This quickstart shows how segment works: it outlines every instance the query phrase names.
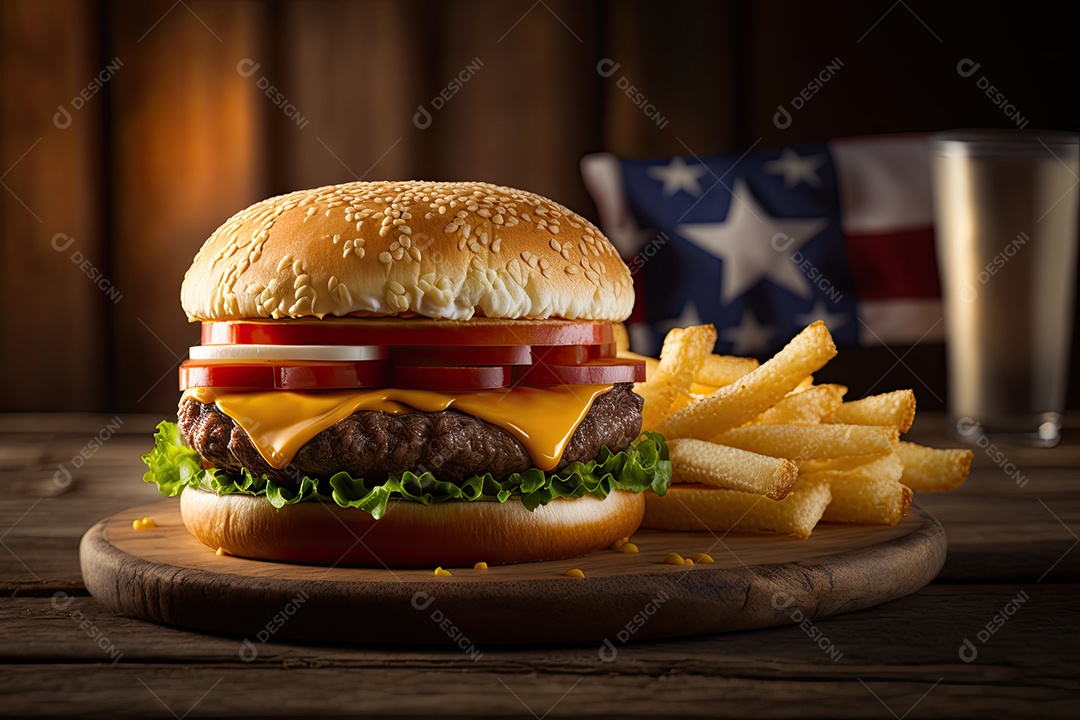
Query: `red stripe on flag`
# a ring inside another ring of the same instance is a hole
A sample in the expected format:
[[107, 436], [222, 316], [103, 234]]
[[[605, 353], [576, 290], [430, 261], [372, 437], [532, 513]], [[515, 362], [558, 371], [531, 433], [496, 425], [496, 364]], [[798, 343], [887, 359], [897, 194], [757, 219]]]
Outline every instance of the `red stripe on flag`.
[[846, 235], [845, 240], [849, 265], [857, 296], [861, 300], [940, 298], [940, 286], [935, 251], [933, 230], [930, 226], [916, 229], [878, 234]]

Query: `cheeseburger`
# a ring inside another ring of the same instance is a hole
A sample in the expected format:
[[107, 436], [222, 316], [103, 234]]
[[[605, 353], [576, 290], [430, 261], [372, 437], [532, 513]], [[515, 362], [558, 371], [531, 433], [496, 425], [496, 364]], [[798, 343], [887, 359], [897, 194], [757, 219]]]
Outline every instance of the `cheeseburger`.
[[288, 194], [260, 202], [232, 217], [207, 239], [184, 278], [181, 303], [190, 321], [201, 323], [201, 342], [181, 365], [178, 421], [159, 424], [145, 479], [179, 500], [184, 526], [203, 544], [236, 556], [299, 563], [366, 566], [469, 566], [573, 557], [599, 550], [636, 531], [643, 515], [645, 489], [665, 493], [672, 472], [662, 436], [641, 432], [642, 399], [632, 389], [645, 376], [642, 362], [617, 357], [612, 323], [627, 319], [635, 302], [631, 275], [611, 244], [590, 221], [539, 195], [484, 183], [356, 182]]

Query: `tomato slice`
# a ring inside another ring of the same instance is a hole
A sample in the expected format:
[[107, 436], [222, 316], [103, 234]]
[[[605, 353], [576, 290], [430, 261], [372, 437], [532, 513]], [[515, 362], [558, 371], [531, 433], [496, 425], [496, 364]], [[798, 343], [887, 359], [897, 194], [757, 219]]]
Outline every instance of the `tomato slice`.
[[457, 366], [513, 365], [527, 365], [533, 362], [530, 347], [526, 345], [488, 346], [417, 346], [397, 346], [390, 350], [390, 357], [395, 365], [452, 367]]
[[187, 360], [180, 365], [179, 382], [181, 391], [194, 387], [224, 387], [242, 389], [268, 389], [291, 390], [370, 388], [388, 387], [391, 379], [391, 366], [387, 360], [378, 360], [355, 362], [330, 362], [288, 363], [272, 362], [254, 363], [232, 362], [210, 362]]
[[188, 357], [193, 360], [272, 360], [295, 361], [342, 361], [353, 362], [385, 359], [389, 357], [389, 349], [384, 346], [324, 345], [281, 345], [247, 344], [245, 345], [200, 345], [189, 348]]
[[512, 377], [514, 385], [539, 386], [589, 384], [608, 384], [632, 382], [643, 382], [646, 377], [645, 363], [641, 361], [616, 358], [602, 358], [580, 364], [568, 365], [539, 364], [513, 368]]
[[397, 388], [441, 391], [450, 390], [473, 390], [494, 389], [509, 386], [511, 381], [511, 368], [503, 366], [442, 367], [398, 365], [394, 369], [394, 384]]
[[617, 356], [617, 347], [613, 342], [595, 345], [547, 346], [535, 346], [531, 348], [532, 363], [537, 364], [566, 365], [576, 365], [603, 358], [613, 358]]
[[461, 321], [419, 319], [407, 320], [397, 319], [326, 318], [322, 320], [286, 320], [205, 322], [202, 326], [202, 344], [333, 345], [443, 345], [447, 346], [588, 345], [612, 343], [614, 339], [611, 323], [561, 320], [504, 320], [485, 318]]

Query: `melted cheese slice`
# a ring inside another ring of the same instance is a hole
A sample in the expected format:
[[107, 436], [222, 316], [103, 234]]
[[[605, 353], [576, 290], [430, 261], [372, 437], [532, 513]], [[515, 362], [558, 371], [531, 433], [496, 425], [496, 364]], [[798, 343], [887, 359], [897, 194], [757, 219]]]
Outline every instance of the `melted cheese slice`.
[[548, 388], [518, 387], [496, 390], [441, 392], [387, 388], [363, 391], [350, 390], [307, 392], [283, 391], [241, 391], [204, 387], [189, 388], [180, 399], [191, 397], [203, 403], [213, 402], [248, 434], [256, 448], [269, 465], [278, 469], [286, 467], [299, 449], [316, 435], [357, 411], [372, 410], [401, 414], [417, 411], [436, 412], [453, 408], [508, 430], [527, 449], [535, 466], [545, 471], [556, 467], [567, 444], [597, 397], [610, 391], [612, 384], [561, 386]]

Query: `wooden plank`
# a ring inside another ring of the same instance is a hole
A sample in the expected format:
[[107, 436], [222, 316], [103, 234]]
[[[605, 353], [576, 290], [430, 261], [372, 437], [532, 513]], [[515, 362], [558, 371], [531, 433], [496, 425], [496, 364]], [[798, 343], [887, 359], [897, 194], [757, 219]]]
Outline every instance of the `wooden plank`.
[[109, 83], [114, 71], [102, 66], [97, 43], [94, 5], [74, 0], [25, 4], [4, 3], [0, 9], [0, 84], [4, 89], [0, 109], [3, 138], [0, 160], [0, 302], [6, 310], [0, 318], [0, 410], [97, 410], [105, 401], [104, 314], [114, 304], [105, 294], [117, 288], [103, 251], [100, 198], [102, 85]]
[[[92, 598], [55, 598], [0, 600], [0, 620], [8, 631], [0, 636], [0, 658], [9, 679], [0, 690], [7, 711], [19, 714], [66, 714], [70, 697], [79, 697], [80, 711], [89, 714], [156, 712], [151, 691], [142, 696], [139, 678], [168, 704], [178, 704], [182, 714], [220, 678], [229, 691], [208, 693], [196, 714], [313, 714], [331, 711], [345, 701], [355, 713], [456, 714], [486, 715], [520, 713], [520, 700], [542, 715], [563, 696], [558, 713], [670, 716], [676, 706], [680, 715], [784, 717], [802, 713], [811, 701], [819, 717], [877, 717], [883, 712], [871, 689], [900, 716], [921, 698], [919, 716], [994, 715], [1025, 716], [1035, 699], [1039, 717], [1065, 715], [1079, 692], [1080, 627], [1075, 610], [1076, 586], [971, 586], [937, 587], [887, 605], [814, 623], [816, 640], [797, 627], [671, 641], [619, 644], [613, 659], [596, 644], [552, 648], [479, 648], [479, 656], [456, 650], [309, 647], [249, 638], [254, 653], [238, 638], [189, 633], [107, 613]], [[1028, 596], [985, 644], [976, 634], [1023, 591]], [[58, 696], [42, 664], [64, 675], [66, 693]], [[959, 652], [965, 638], [978, 643], [975, 662], [963, 662]], [[834, 660], [822, 650], [821, 637], [841, 655]], [[319, 693], [295, 691], [316, 683]], [[244, 707], [234, 705], [229, 696], [244, 697]], [[373, 687], [392, 688], [393, 692], [371, 692]]]
[[[745, 670], [750, 677], [805, 672], [814, 676], [839, 678], [864, 668], [880, 677], [913, 672], [919, 662], [948, 671], [956, 681], [1005, 672], [1007, 667], [1050, 670], [1057, 660], [1070, 664], [1080, 663], [1080, 622], [1074, 612], [1079, 585], [1037, 586], [1000, 585], [934, 586], [916, 595], [873, 608], [813, 622], [841, 656], [834, 662], [820, 644], [796, 626], [664, 641], [622, 643], [616, 636], [617, 660], [608, 664], [619, 674], [651, 675], [664, 673], [720, 677]], [[0, 662], [7, 664], [67, 661], [81, 663], [110, 661], [113, 657], [85, 631], [91, 625], [132, 663], [163, 664], [183, 661], [220, 666], [253, 664], [257, 666], [306, 665], [362, 669], [393, 663], [398, 668], [480, 669], [497, 672], [588, 672], [600, 666], [600, 643], [583, 643], [553, 650], [544, 646], [505, 648], [481, 646], [481, 661], [457, 650], [427, 648], [401, 649], [342, 645], [316, 646], [250, 637], [258, 652], [240, 657], [244, 636], [190, 632], [114, 614], [90, 597], [51, 596], [0, 600], [0, 620], [9, 631], [0, 636]], [[984, 644], [976, 634], [1023, 591], [1028, 597]], [[978, 644], [976, 662], [962, 662], [958, 653], [965, 637]], [[35, 642], [24, 642], [31, 633]]]
[[[539, 5], [528, 2], [490, 3], [480, 12], [470, 12], [449, 4], [441, 9], [440, 33], [449, 38], [475, 37], [478, 41], [466, 43], [440, 39], [433, 58], [436, 69], [418, 100], [432, 116], [430, 127], [422, 132], [431, 161], [419, 167], [444, 179], [474, 178], [530, 190], [552, 198], [579, 212], [585, 212], [590, 204], [580, 176], [578, 158], [598, 149], [600, 108], [599, 77], [595, 68], [598, 59], [597, 14], [587, 3], [560, 0]], [[435, 107], [443, 95], [452, 98], [439, 109]], [[455, 94], [453, 82], [469, 78]]]
[[[289, 62], [266, 66], [266, 82], [277, 86], [304, 121], [299, 125], [282, 114], [270, 117], [282, 139], [283, 186], [274, 189], [281, 192], [356, 180], [410, 179], [427, 175], [417, 157], [422, 135], [410, 122], [422, 93], [418, 90], [425, 73], [430, 37], [415, 20], [417, 5], [383, 0], [361, 3], [322, 0], [315, 2], [291, 0], [281, 5], [281, 46], [291, 48]], [[357, 42], [357, 32], [363, 32], [364, 42]]]
[[188, 324], [178, 302], [182, 277], [199, 247], [214, 229], [234, 213], [264, 196], [265, 153], [261, 148], [261, 118], [269, 102], [252, 79], [237, 71], [240, 60], [259, 56], [257, 42], [264, 11], [252, 3], [214, 3], [201, 0], [176, 4], [169, 0], [157, 0], [109, 13], [117, 53], [131, 70], [115, 79], [115, 192], [117, 204], [114, 241], [116, 282], [125, 291], [125, 301], [117, 306], [115, 369], [119, 390], [116, 406], [131, 411], [170, 411], [176, 404], [175, 368], [189, 346], [198, 342], [198, 329]]
[[[603, 98], [603, 148], [625, 158], [646, 159], [669, 156], [711, 155], [727, 152], [741, 153], [751, 143], [737, 136], [746, 99], [736, 92], [742, 60], [734, 50], [739, 44], [738, 9], [730, 3], [708, 3], [696, 5], [692, 13], [673, 12], [663, 3], [613, 3], [604, 19], [606, 44], [601, 54], [619, 65], [605, 64], [605, 71], [612, 74], [599, 82]], [[701, 52], [702, 47], [716, 48], [716, 52]]]
[[[382, 667], [364, 669], [300, 666], [263, 667], [149, 666], [120, 662], [116, 664], [74, 665], [61, 662], [49, 665], [7, 665], [0, 697], [6, 711], [18, 716], [57, 716], [77, 712], [84, 717], [141, 717], [162, 713], [162, 706], [177, 715], [228, 717], [306, 717], [347, 713], [367, 717], [451, 717], [520, 716], [523, 710], [536, 716], [603, 717], [726, 717], [783, 718], [801, 716], [835, 718], [897, 716], [918, 705], [919, 717], [1075, 717], [1077, 690], [1076, 664], [1061, 662], [1052, 666], [987, 668], [956, 681], [940, 666], [914, 665], [909, 673], [869, 666], [851, 670], [840, 678], [788, 677], [776, 670], [750, 677], [738, 669], [721, 678], [689, 674], [665, 668], [652, 675], [641, 673], [613, 674], [609, 665], [598, 662], [586, 672], [533, 672], [521, 666], [501, 672], [486, 672], [474, 668], [445, 671], [423, 666], [401, 670]], [[64, 692], [57, 692], [56, 677], [62, 677]]]

